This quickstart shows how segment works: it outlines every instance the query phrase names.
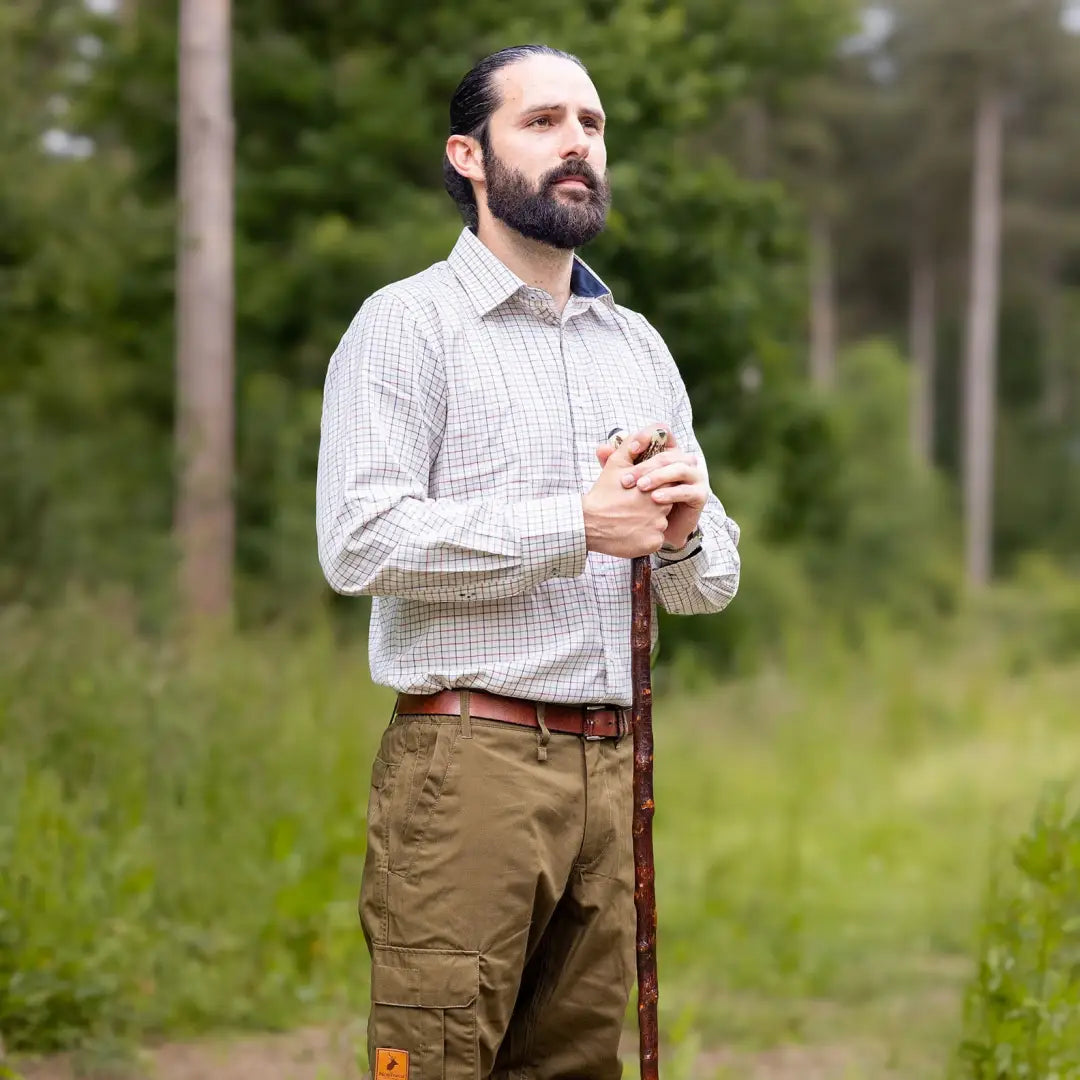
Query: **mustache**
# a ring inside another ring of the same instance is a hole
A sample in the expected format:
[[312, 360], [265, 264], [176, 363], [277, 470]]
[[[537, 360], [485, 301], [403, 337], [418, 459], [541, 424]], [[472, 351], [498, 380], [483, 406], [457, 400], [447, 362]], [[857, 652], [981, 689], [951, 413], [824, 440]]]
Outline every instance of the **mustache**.
[[590, 189], [596, 191], [600, 185], [600, 180], [595, 171], [586, 161], [571, 159], [550, 172], [545, 179], [544, 187], [548, 188], [567, 178], [574, 177], [583, 180]]

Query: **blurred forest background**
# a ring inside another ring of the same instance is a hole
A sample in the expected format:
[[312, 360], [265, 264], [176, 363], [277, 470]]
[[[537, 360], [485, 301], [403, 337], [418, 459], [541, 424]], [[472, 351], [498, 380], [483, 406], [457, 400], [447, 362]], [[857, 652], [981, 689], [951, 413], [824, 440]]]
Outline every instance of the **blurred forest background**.
[[[363, 1013], [363, 944], [354, 918], [370, 757], [391, 698], [366, 679], [366, 604], [330, 595], [314, 554], [314, 486], [323, 375], [336, 342], [368, 293], [446, 256], [462, 225], [440, 182], [449, 95], [476, 58], [505, 45], [540, 40], [581, 56], [606, 106], [614, 204], [607, 231], [583, 253], [624, 304], [641, 311], [664, 333], [689, 387], [715, 490], [743, 529], [743, 588], [720, 617], [662, 620], [657, 768], [662, 1016], [673, 1076], [1080, 1076], [1080, 834], [1069, 793], [1080, 749], [1073, 723], [1080, 685], [1080, 5], [1056, 0], [682, 0], [549, 0], [540, 12], [490, 0], [443, 6], [412, 0], [233, 0], [230, 101], [235, 129], [235, 318], [215, 342], [234, 376], [203, 386], [177, 310], [181, 260], [179, 16], [176, 0], [4, 0], [0, 18], [0, 1032], [10, 1051], [75, 1050], [84, 1069], [146, 1038], [335, 1021]], [[191, 502], [184, 409], [213, 418], [228, 450], [211, 461], [210, 503]], [[216, 517], [217, 552], [198, 546], [200, 512]], [[777, 1046], [815, 1052], [783, 1074]]]

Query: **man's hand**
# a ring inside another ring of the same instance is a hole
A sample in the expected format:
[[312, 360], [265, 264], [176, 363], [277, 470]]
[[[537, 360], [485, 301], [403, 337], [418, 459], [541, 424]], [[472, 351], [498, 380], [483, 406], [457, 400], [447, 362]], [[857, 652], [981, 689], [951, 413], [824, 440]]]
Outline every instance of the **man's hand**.
[[597, 452], [603, 469], [596, 483], [582, 498], [586, 535], [587, 549], [619, 557], [632, 558], [657, 552], [667, 536], [671, 506], [650, 496], [649, 492], [622, 481], [633, 468], [634, 443], [643, 448], [652, 436], [652, 429], [646, 429], [626, 439], [618, 448], [608, 445], [600, 447]]
[[[655, 505], [669, 511], [663, 542], [676, 547], [684, 546], [690, 534], [697, 526], [709, 495], [705, 471], [701, 467], [696, 456], [679, 450], [669, 425], [658, 423], [650, 425], [623, 443], [619, 450], [631, 447], [630, 460], [636, 451], [631, 448], [635, 441], [642, 447], [646, 445], [653, 429], [661, 426], [668, 431], [668, 449], [639, 464], [628, 464], [620, 469], [619, 481], [622, 488], [648, 494]], [[597, 449], [597, 458], [606, 471], [616, 452], [610, 445], [604, 444]]]

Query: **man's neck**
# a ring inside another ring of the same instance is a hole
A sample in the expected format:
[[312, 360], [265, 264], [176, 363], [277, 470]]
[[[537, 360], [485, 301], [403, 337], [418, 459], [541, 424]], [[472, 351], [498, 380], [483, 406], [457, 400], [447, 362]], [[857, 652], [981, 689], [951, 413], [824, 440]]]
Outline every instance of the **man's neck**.
[[569, 299], [574, 254], [572, 250], [561, 250], [525, 237], [485, 214], [478, 227], [477, 236], [504, 264], [528, 285], [542, 289], [551, 295], [558, 311], [562, 311]]

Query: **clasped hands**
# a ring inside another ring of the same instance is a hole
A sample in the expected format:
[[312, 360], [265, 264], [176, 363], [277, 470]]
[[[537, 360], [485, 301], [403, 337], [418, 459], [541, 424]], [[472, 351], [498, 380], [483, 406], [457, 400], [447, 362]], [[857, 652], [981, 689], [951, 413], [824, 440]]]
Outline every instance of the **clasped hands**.
[[[618, 448], [606, 443], [595, 450], [603, 472], [582, 500], [588, 549], [616, 556], [632, 558], [657, 552], [664, 543], [681, 548], [696, 527], [709, 495], [706, 473], [696, 456], [679, 449], [669, 425], [656, 421], [626, 438]], [[635, 464], [632, 457], [648, 443], [657, 426], [669, 431], [667, 449], [645, 461]]]

